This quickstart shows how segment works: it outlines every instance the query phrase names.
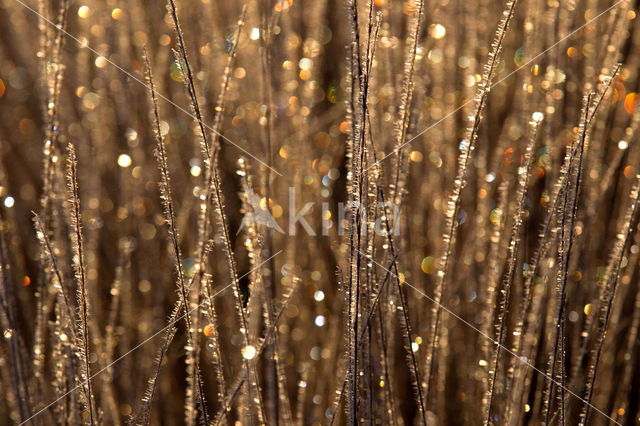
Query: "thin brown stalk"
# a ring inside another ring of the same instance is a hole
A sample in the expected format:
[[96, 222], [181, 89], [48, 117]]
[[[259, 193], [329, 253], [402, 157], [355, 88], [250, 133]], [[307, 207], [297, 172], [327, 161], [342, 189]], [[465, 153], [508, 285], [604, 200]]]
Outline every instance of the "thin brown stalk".
[[90, 339], [88, 327], [89, 315], [89, 298], [86, 283], [85, 258], [81, 219], [80, 201], [77, 178], [77, 164], [75, 148], [70, 142], [67, 149], [68, 153], [67, 170], [67, 185], [69, 194], [70, 214], [71, 239], [72, 243], [74, 277], [77, 288], [76, 296], [79, 309], [78, 315], [80, 324], [78, 336], [81, 342], [79, 355], [82, 365], [80, 379], [85, 390], [87, 409], [89, 413], [89, 420], [92, 425], [97, 424], [97, 417], [91, 380], [90, 355]]
[[[146, 66], [152, 101], [156, 141], [156, 156], [160, 173], [160, 181], [159, 185], [164, 208], [165, 219], [169, 228], [169, 237], [172, 249], [178, 284], [178, 290], [184, 312], [184, 316], [187, 333], [187, 352], [194, 348], [193, 337], [193, 329], [191, 323], [188, 300], [188, 290], [183, 268], [181, 251], [179, 245], [179, 235], [176, 227], [175, 212], [175, 208], [172, 200], [170, 178], [164, 139], [160, 127], [159, 112], [152, 72], [148, 59], [145, 54]], [[204, 420], [208, 424], [208, 412], [205, 399], [204, 387], [196, 360], [195, 362], [194, 379], [198, 385], [198, 398], [202, 415]]]
[[[185, 84], [190, 101], [191, 108], [194, 112], [196, 124], [199, 130], [199, 134], [207, 163], [210, 168], [209, 174], [210, 178], [206, 187], [206, 196], [207, 202], [213, 201], [214, 209], [222, 233], [223, 249], [227, 259], [228, 273], [233, 283], [237, 314], [240, 322], [240, 331], [245, 347], [250, 346], [248, 334], [248, 324], [245, 310], [241, 298], [241, 291], [239, 286], [237, 269], [228, 228], [228, 221], [225, 213], [219, 171], [217, 167], [213, 167], [210, 146], [208, 140], [208, 133], [205, 129], [203, 116], [200, 108], [191, 67], [186, 50], [183, 33], [181, 29], [176, 6], [174, 0], [168, 0], [168, 10], [171, 16], [178, 43], [178, 51], [176, 55], [183, 68]], [[255, 413], [259, 421], [263, 422], [265, 417], [255, 370], [255, 363], [243, 358], [243, 366], [251, 377], [250, 385], [251, 400], [256, 401]]]
[[[579, 137], [576, 142], [570, 147], [571, 153], [566, 183], [562, 189], [562, 208], [559, 223], [560, 238], [558, 253], [558, 269], [556, 277], [556, 291], [557, 295], [556, 310], [554, 317], [554, 327], [549, 365], [550, 372], [548, 376], [558, 380], [561, 395], [560, 400], [560, 413], [561, 421], [564, 421], [564, 400], [565, 382], [564, 359], [565, 355], [563, 333], [564, 335], [565, 310], [570, 257], [575, 234], [574, 223], [576, 221], [581, 180], [584, 152], [587, 136], [589, 117], [589, 108], [593, 95], [585, 96]], [[554, 381], [548, 381], [543, 410], [546, 424], [550, 422], [551, 410], [551, 402], [554, 386]], [[557, 379], [556, 374], [558, 351], [560, 351], [560, 366]]]
[[502, 351], [499, 346], [504, 346], [509, 311], [511, 290], [516, 270], [516, 263], [521, 242], [521, 234], [525, 209], [524, 203], [530, 177], [533, 152], [536, 143], [536, 139], [539, 122], [533, 120], [530, 124], [532, 128], [524, 154], [524, 160], [519, 172], [516, 193], [515, 215], [509, 239], [506, 269], [503, 280], [501, 293], [502, 297], [499, 306], [496, 348], [490, 369], [491, 373], [489, 383], [489, 394], [486, 409], [485, 425], [489, 425], [491, 421], [491, 409], [496, 389], [497, 374], [500, 363], [500, 355]]
[[458, 215], [460, 210], [461, 194], [466, 182], [468, 166], [474, 149], [482, 116], [491, 88], [491, 84], [494, 78], [502, 47], [509, 24], [514, 15], [517, 0], [508, 0], [504, 12], [496, 33], [495, 37], [477, 94], [475, 111], [472, 117], [472, 123], [465, 138], [460, 145], [460, 152], [454, 187], [447, 203], [445, 232], [443, 236], [444, 248], [437, 269], [434, 297], [434, 307], [431, 312], [433, 316], [428, 335], [429, 347], [425, 362], [425, 368], [426, 398], [428, 401], [429, 386], [434, 364], [434, 354], [438, 344], [439, 326], [442, 309], [442, 300], [446, 287], [446, 277], [449, 270], [450, 260], [457, 234]]
[[640, 175], [636, 175], [634, 184], [629, 197], [631, 201], [627, 209], [622, 226], [616, 236], [616, 240], [609, 264], [605, 273], [604, 291], [601, 297], [598, 319], [598, 330], [595, 344], [585, 380], [586, 384], [586, 394], [580, 417], [580, 426], [586, 425], [589, 418], [595, 380], [603, 346], [607, 333], [611, 311], [619, 281], [622, 261], [624, 255], [629, 246], [634, 229], [633, 224], [637, 223], [637, 215], [640, 192]]
[[[274, 320], [270, 327], [266, 330], [263, 338], [259, 339], [255, 348], [256, 352], [255, 357], [259, 357], [266, 347], [266, 343], [277, 330], [278, 322], [295, 293], [297, 287], [298, 279], [293, 279], [296, 285], [292, 286], [289, 292], [283, 296], [282, 304], [280, 308], [276, 313]], [[238, 374], [230, 387], [222, 407], [215, 417], [213, 424], [218, 426], [224, 417], [226, 412], [231, 408], [235, 400], [239, 395], [239, 391], [248, 379], [244, 371]]]

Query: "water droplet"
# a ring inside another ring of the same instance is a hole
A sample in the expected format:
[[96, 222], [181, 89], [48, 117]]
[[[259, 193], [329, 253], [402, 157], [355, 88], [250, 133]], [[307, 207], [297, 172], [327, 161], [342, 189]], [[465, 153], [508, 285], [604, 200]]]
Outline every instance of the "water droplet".
[[248, 360], [249, 360], [253, 359], [256, 355], [256, 351], [255, 347], [251, 345], [246, 345], [241, 351], [242, 357]]
[[211, 324], [207, 324], [203, 329], [203, 334], [208, 337], [212, 336], [214, 330], [212, 325]]
[[324, 326], [326, 322], [326, 318], [322, 315], [318, 315], [315, 319], [315, 325], [319, 327], [320, 327]]
[[121, 154], [118, 158], [117, 162], [119, 166], [125, 168], [130, 166], [132, 162], [132, 160], [130, 156], [126, 154]]
[[534, 112], [532, 115], [532, 120], [537, 123], [540, 123], [544, 118], [544, 114], [541, 112]]

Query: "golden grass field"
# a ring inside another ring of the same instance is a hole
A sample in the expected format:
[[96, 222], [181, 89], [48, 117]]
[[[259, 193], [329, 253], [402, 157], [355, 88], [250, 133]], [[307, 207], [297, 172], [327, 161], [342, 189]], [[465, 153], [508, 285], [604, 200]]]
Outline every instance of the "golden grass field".
[[640, 425], [640, 106], [640, 32], [637, 2], [629, 0], [344, 0], [0, 0], [0, 424], [57, 425], [262, 425]]

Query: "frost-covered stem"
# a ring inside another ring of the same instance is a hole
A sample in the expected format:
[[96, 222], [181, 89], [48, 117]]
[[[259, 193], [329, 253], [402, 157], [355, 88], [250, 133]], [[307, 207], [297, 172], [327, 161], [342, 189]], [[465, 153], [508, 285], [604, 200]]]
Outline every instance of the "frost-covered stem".
[[[178, 50], [176, 54], [185, 75], [185, 85], [190, 100], [190, 104], [195, 116], [195, 120], [198, 127], [205, 157], [206, 163], [210, 173], [206, 188], [207, 193], [206, 198], [208, 203], [212, 200], [218, 223], [221, 229], [223, 250], [226, 256], [229, 275], [233, 285], [233, 292], [236, 303], [236, 309], [240, 324], [240, 331], [242, 336], [244, 347], [249, 346], [248, 329], [248, 324], [242, 300], [237, 271], [228, 226], [228, 221], [224, 209], [221, 185], [218, 166], [213, 168], [211, 150], [195, 87], [195, 82], [186, 50], [183, 34], [181, 29], [176, 6], [174, 0], [168, 0], [168, 9], [171, 16], [178, 42]], [[248, 398], [256, 403], [256, 414], [260, 422], [264, 421], [265, 415], [257, 380], [257, 376], [254, 364], [243, 358], [243, 365], [251, 379], [249, 385], [250, 394], [256, 394]]]
[[208, 182], [207, 189], [207, 196], [199, 211], [198, 226], [198, 251], [199, 261], [198, 276], [202, 281], [202, 276], [205, 272], [205, 260], [206, 242], [209, 233], [211, 198], [211, 170], [217, 167], [218, 156], [219, 148], [218, 137], [224, 114], [224, 110], [231, 72], [232, 67], [236, 57], [238, 41], [245, 23], [246, 5], [242, 10], [241, 15], [238, 21], [235, 36], [236, 43], [232, 44], [223, 73], [220, 91], [216, 102], [213, 123], [211, 127], [211, 136], [213, 143], [211, 148], [212, 152], [206, 156], [210, 159], [205, 162], [205, 182]]
[[400, 205], [402, 194], [403, 176], [407, 173], [403, 171], [402, 163], [403, 155], [402, 149], [405, 143], [405, 139], [408, 131], [411, 117], [411, 108], [414, 91], [414, 78], [416, 67], [418, 46], [423, 22], [424, 8], [425, 0], [418, 0], [417, 8], [411, 23], [411, 28], [409, 31], [409, 36], [410, 44], [407, 50], [404, 65], [404, 73], [402, 89], [399, 108], [399, 117], [395, 123], [394, 130], [395, 143], [394, 146], [395, 161], [393, 183], [390, 195], [390, 199]]
[[72, 334], [73, 341], [77, 344], [75, 317], [72, 312], [72, 305], [63, 284], [62, 275], [54, 255], [53, 254], [53, 248], [50, 240], [44, 228], [44, 226], [38, 214], [34, 213], [34, 226], [36, 230], [36, 234], [41, 246], [45, 260], [50, 266], [56, 278], [57, 284], [61, 293], [69, 323], [69, 327], [68, 327]]
[[[272, 216], [272, 203], [271, 168], [273, 161], [273, 153], [272, 138], [274, 122], [272, 79], [272, 59], [271, 44], [272, 36], [268, 18], [271, 11], [269, 0], [261, 9], [260, 54], [261, 75], [262, 73], [261, 95], [263, 104], [266, 108], [263, 116], [266, 120], [266, 124], [262, 128], [262, 134], [265, 140], [267, 159], [267, 165], [264, 186], [266, 201], [266, 211]], [[271, 346], [267, 351], [267, 358], [265, 370], [269, 414], [272, 422], [276, 425], [280, 424], [280, 414], [283, 414], [284, 423], [291, 423], [291, 410], [289, 406], [280, 410], [281, 399], [287, 399], [286, 382], [278, 357], [278, 336], [276, 332]], [[273, 318], [274, 313], [273, 302], [277, 293], [276, 289], [277, 281], [273, 273], [264, 277], [264, 302], [266, 313], [265, 317], [267, 326]], [[265, 234], [265, 245], [269, 254], [273, 252], [273, 232], [269, 226]], [[275, 271], [275, 264], [273, 260], [269, 264], [270, 271]]]
[[[204, 313], [211, 331], [210, 336], [212, 343], [212, 349], [211, 351], [218, 389], [217, 393], [219, 404], [224, 405], [224, 396], [226, 389], [226, 383], [223, 370], [222, 352], [220, 346], [220, 336], [218, 330], [219, 326], [218, 324], [217, 315], [212, 294], [209, 292], [210, 282], [212, 278], [210, 274], [204, 274], [202, 284], [202, 288], [204, 300]], [[225, 414], [227, 417], [227, 421], [231, 421], [226, 410]]]
[[[484, 334], [491, 336], [495, 329], [494, 319], [496, 308], [497, 292], [499, 287], [501, 270], [499, 263], [503, 238], [503, 234], [505, 230], [507, 214], [505, 214], [508, 203], [508, 192], [510, 184], [509, 180], [505, 180], [498, 187], [497, 194], [497, 209], [501, 212], [498, 220], [491, 222], [492, 230], [489, 247], [488, 258], [488, 270], [486, 277], [484, 304], [481, 315], [482, 315], [481, 330]], [[491, 374], [492, 366], [489, 361], [492, 356], [490, 352], [498, 350], [490, 339], [484, 339], [480, 344], [481, 360], [486, 364], [484, 374], [481, 379], [483, 388], [482, 413], [486, 412], [487, 398], [491, 384]], [[485, 215], [482, 220], [487, 220]]]
[[[637, 345], [640, 326], [640, 292], [637, 292], [635, 297], [631, 325], [628, 332], [623, 353], [624, 365], [622, 383], [618, 383], [616, 387], [613, 407], [610, 415], [615, 420], [619, 420], [622, 415], [627, 411], [630, 401], [624, 396], [628, 394], [633, 378], [634, 368], [638, 355], [635, 349]], [[637, 261], [640, 256], [637, 254], [631, 259]], [[619, 408], [626, 410], [619, 414]], [[629, 264], [636, 264], [631, 262]]]
[[362, 229], [361, 206], [364, 182], [363, 172], [367, 98], [367, 92], [368, 84], [361, 53], [361, 42], [358, 5], [357, 0], [348, 0], [350, 20], [351, 42], [350, 56], [351, 76], [351, 107], [352, 113], [350, 142], [352, 159], [350, 172], [352, 180], [351, 185], [351, 210], [349, 244], [348, 304], [348, 354], [350, 385], [348, 410], [349, 424], [354, 425], [358, 423], [358, 366], [359, 350], [358, 339], [361, 282], [360, 277], [361, 267], [359, 251], [361, 247]]
[[[182, 264], [182, 257], [179, 245], [179, 235], [176, 225], [174, 204], [172, 199], [169, 173], [165, 148], [165, 144], [160, 127], [160, 119], [158, 105], [152, 72], [147, 56], [145, 55], [146, 66], [153, 107], [154, 126], [154, 130], [156, 138], [156, 155], [161, 178], [159, 185], [164, 208], [165, 218], [169, 227], [169, 236], [173, 254], [176, 272], [178, 280], [178, 289], [182, 305], [187, 332], [188, 340], [187, 345], [194, 349], [193, 328], [192, 330], [188, 299], [188, 291]], [[204, 420], [208, 425], [209, 421], [205, 398], [204, 388], [196, 361], [195, 371], [195, 379], [198, 384], [198, 395]]]
[[639, 201], [640, 187], [640, 174], [638, 174], [630, 195], [631, 203], [627, 210], [622, 228], [617, 234], [613, 252], [605, 274], [607, 280], [603, 294], [601, 297], [599, 315], [599, 325], [596, 343], [588, 369], [586, 380], [586, 394], [581, 414], [580, 426], [586, 425], [589, 417], [594, 384], [603, 344], [607, 333], [610, 315], [618, 284], [623, 257], [628, 247], [631, 240], [631, 236], [634, 230], [633, 224], [637, 223], [637, 214]]
[[[570, 147], [571, 153], [565, 186], [561, 190], [563, 203], [560, 220], [560, 239], [558, 253], [558, 271], [556, 276], [557, 282], [557, 302], [553, 333], [551, 354], [549, 364], [550, 372], [543, 407], [545, 424], [549, 424], [551, 413], [551, 403], [556, 373], [556, 359], [559, 348], [563, 348], [560, 355], [564, 359], [564, 343], [560, 339], [564, 334], [564, 315], [566, 296], [566, 290], [571, 252], [575, 236], [574, 223], [577, 216], [578, 202], [582, 177], [582, 170], [585, 144], [586, 144], [589, 117], [589, 106], [592, 99], [591, 94], [584, 98], [583, 117], [580, 124], [580, 133], [577, 141]], [[565, 371], [561, 369], [558, 382], [562, 393], [565, 388]], [[561, 398], [561, 405], [564, 405], [564, 398]], [[564, 410], [561, 406], [561, 415]]]
[[[299, 282], [299, 278], [294, 279], [295, 285], [291, 288], [290, 292], [283, 297], [282, 305], [275, 316], [274, 321], [268, 329], [266, 330], [263, 338], [259, 340], [256, 346], [256, 353], [255, 358], [259, 358], [266, 346], [266, 342], [270, 339], [273, 333], [277, 331], [277, 325], [288, 304], [292, 297]], [[226, 413], [230, 408], [237, 397], [242, 386], [246, 382], [247, 378], [244, 371], [238, 373], [226, 396], [224, 403], [214, 419], [213, 425], [219, 425]]]
[[80, 332], [82, 369], [83, 373], [80, 379], [85, 389], [89, 414], [89, 420], [92, 425], [97, 424], [91, 380], [90, 357], [90, 338], [88, 328], [89, 309], [88, 302], [88, 295], [86, 283], [84, 244], [81, 226], [81, 216], [77, 177], [77, 163], [74, 144], [68, 143], [67, 184], [69, 192], [70, 214], [72, 232], [71, 233], [74, 276], [77, 286], [77, 299], [79, 308]]
[[183, 32], [181, 28], [177, 13], [177, 9], [174, 0], [168, 0], [167, 9], [171, 16], [178, 43], [178, 55], [176, 55], [180, 61], [180, 66], [181, 70], [185, 75], [184, 81], [188, 92], [188, 96], [192, 101], [191, 105], [194, 111], [196, 118], [196, 123], [203, 137], [202, 142], [205, 147], [205, 152], [208, 160], [211, 160], [211, 153], [207, 138], [203, 136], [207, 133], [204, 126], [204, 123], [198, 102], [193, 102], [197, 97], [192, 69], [187, 55]]
[[[561, 211], [559, 207], [562, 200], [561, 191], [565, 186], [568, 178], [572, 152], [568, 149], [557, 180], [553, 184], [546, 216], [541, 230], [538, 235], [540, 243], [528, 264], [528, 269], [524, 274], [523, 292], [522, 301], [520, 309], [524, 318], [515, 325], [514, 333], [517, 337], [513, 349], [518, 356], [522, 356], [521, 352], [527, 339], [532, 339], [531, 331], [525, 318], [528, 314], [532, 296], [531, 291], [534, 279], [541, 263], [547, 254], [551, 244], [556, 239], [549, 234], [554, 232], [553, 222]], [[619, 71], [621, 67], [617, 66], [600, 92], [590, 104], [586, 127], [594, 120], [606, 93], [613, 82], [613, 78]], [[514, 399], [518, 397], [519, 392], [513, 392], [508, 404], [508, 412], [515, 403]], [[516, 388], [521, 385], [524, 378], [521, 372], [517, 378]], [[510, 370], [516, 370], [516, 360], [515, 356], [510, 363]], [[588, 142], [585, 146], [585, 153], [588, 148]], [[639, 113], [634, 117], [640, 117]], [[586, 317], [588, 322], [590, 317]]]
[[468, 166], [475, 143], [484, 108], [490, 91], [499, 56], [509, 23], [513, 17], [517, 0], [509, 0], [506, 4], [504, 15], [498, 28], [488, 62], [485, 67], [483, 78], [478, 90], [476, 105], [472, 120], [472, 124], [468, 131], [468, 136], [461, 144], [461, 148], [453, 191], [448, 201], [446, 213], [446, 230], [443, 236], [443, 253], [437, 266], [436, 282], [434, 296], [434, 306], [432, 310], [433, 316], [428, 335], [430, 346], [426, 358], [425, 380], [426, 386], [426, 392], [425, 399], [428, 400], [430, 380], [433, 372], [435, 350], [438, 345], [438, 338], [440, 318], [442, 310], [442, 299], [446, 286], [446, 278], [449, 268], [449, 263], [457, 233], [458, 216], [462, 189], [465, 186]]
[[[54, 164], [53, 159], [55, 150], [59, 150], [58, 141], [59, 132], [58, 113], [58, 104], [64, 69], [61, 53], [66, 39], [64, 32], [67, 26], [67, 13], [69, 6], [69, 0], [63, 0], [60, 6], [57, 25], [60, 30], [56, 32], [52, 46], [45, 40], [43, 44], [43, 49], [42, 53], [44, 61], [44, 74], [46, 89], [45, 121], [46, 125], [45, 132], [45, 140], [43, 146], [43, 190], [40, 202], [45, 224], [49, 225], [50, 220], [54, 220], [50, 205], [52, 199], [53, 189]], [[46, 56], [50, 50], [50, 58]], [[43, 33], [44, 38], [48, 36]]]
[[[3, 334], [10, 329], [11, 337], [7, 343], [9, 354], [5, 353], [2, 347], [2, 360], [9, 360], [10, 377], [3, 377], [3, 381], [7, 388], [7, 394], [12, 394], [14, 401], [17, 400], [17, 407], [9, 407], [13, 418], [28, 419], [31, 415], [31, 403], [28, 391], [28, 378], [29, 374], [28, 365], [23, 355], [26, 350], [20, 333], [21, 329], [16, 310], [16, 296], [14, 292], [15, 284], [11, 278], [7, 237], [9, 236], [7, 227], [1, 227], [0, 232], [0, 324], [5, 330]], [[0, 223], [7, 223], [5, 208], [0, 206]], [[8, 369], [2, 369], [4, 373]]]
[[[132, 242], [128, 239], [124, 239], [119, 245], [120, 254], [118, 264], [115, 271], [115, 276], [110, 291], [111, 297], [111, 301], [109, 309], [107, 324], [105, 328], [105, 335], [102, 343], [105, 355], [104, 364], [110, 366], [113, 362], [115, 349], [118, 343], [116, 328], [122, 300], [122, 290], [123, 284], [130, 260], [133, 247]], [[111, 375], [106, 374], [102, 376], [105, 395], [105, 401], [106, 411], [110, 411], [108, 419], [116, 425], [120, 425], [120, 418], [117, 414], [117, 402], [115, 396], [115, 392], [114, 383]]]
[[[426, 395], [423, 393], [419, 375], [418, 364], [414, 351], [412, 349], [413, 336], [411, 324], [408, 311], [408, 303], [404, 293], [396, 260], [399, 254], [393, 239], [393, 232], [389, 220], [390, 212], [385, 209], [384, 214], [384, 222], [387, 239], [392, 257], [391, 262], [401, 304], [401, 325], [404, 342], [403, 347], [408, 361], [408, 365], [411, 376], [411, 384], [417, 400], [417, 407], [424, 425], [427, 426], [426, 409]], [[379, 196], [382, 201], [383, 205], [386, 205], [384, 193], [380, 187], [379, 192]], [[381, 294], [381, 289], [378, 294]]]
[[[388, 286], [385, 285], [390, 281], [392, 274], [391, 268], [397, 257], [393, 257], [391, 263], [386, 269], [385, 277], [380, 284], [371, 304], [371, 308], [363, 324], [361, 333], [360, 334], [360, 342], [364, 337], [365, 333], [369, 328], [370, 323], [375, 313], [376, 308], [380, 309], [379, 301], [384, 289]], [[349, 376], [347, 371], [343, 378], [339, 383], [335, 393], [337, 397], [333, 404], [333, 408], [331, 411], [331, 415], [328, 423], [332, 425], [334, 423], [337, 412], [342, 403], [343, 398], [345, 394], [346, 388], [349, 383]], [[385, 362], [386, 366], [386, 359], [380, 362]]]
[[507, 319], [509, 311], [511, 288], [514, 279], [516, 268], [516, 264], [520, 242], [520, 237], [523, 221], [526, 191], [528, 186], [533, 153], [533, 149], [535, 145], [538, 126], [538, 122], [531, 122], [532, 129], [531, 135], [524, 154], [524, 163], [520, 170], [518, 180], [516, 196], [515, 216], [511, 231], [509, 243], [507, 251], [507, 265], [504, 279], [502, 285], [502, 296], [500, 304], [499, 320], [496, 344], [495, 355], [490, 368], [489, 393], [486, 409], [485, 425], [489, 425], [491, 420], [491, 408], [495, 392], [497, 373], [499, 366], [500, 356], [504, 343], [507, 327]]

